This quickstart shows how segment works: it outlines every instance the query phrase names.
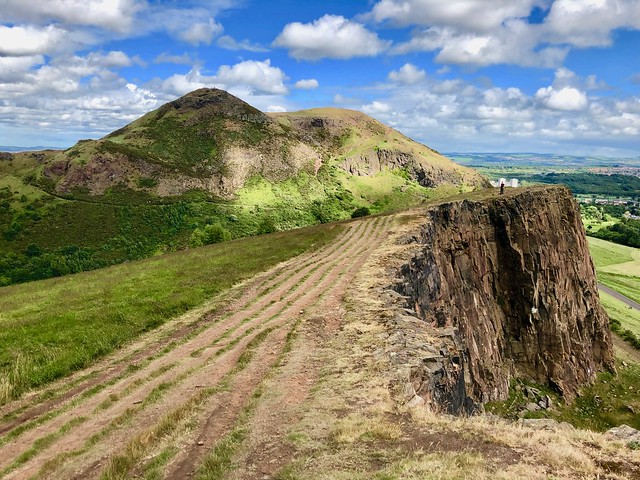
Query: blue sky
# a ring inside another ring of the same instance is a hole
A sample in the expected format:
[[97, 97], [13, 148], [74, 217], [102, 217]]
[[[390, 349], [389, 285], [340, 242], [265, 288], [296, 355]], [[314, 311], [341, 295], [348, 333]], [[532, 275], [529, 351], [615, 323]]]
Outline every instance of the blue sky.
[[329, 0], [318, 1], [278, 0], [0, 0], [0, 145], [67, 147], [84, 138], [97, 138], [190, 91], [204, 86], [223, 88], [264, 111], [284, 111], [331, 106], [361, 110], [442, 152], [529, 152], [640, 157], [640, 3], [636, 0]]

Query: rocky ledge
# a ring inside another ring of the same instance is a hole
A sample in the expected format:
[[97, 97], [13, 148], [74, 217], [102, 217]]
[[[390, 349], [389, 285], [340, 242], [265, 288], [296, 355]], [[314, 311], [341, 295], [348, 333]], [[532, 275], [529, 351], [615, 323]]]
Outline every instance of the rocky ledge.
[[518, 377], [551, 386], [569, 400], [577, 395], [581, 387], [593, 382], [598, 371], [615, 368], [607, 316], [600, 305], [594, 269], [577, 206], [569, 190], [563, 187], [536, 187], [525, 189], [508, 189], [504, 196], [489, 190], [471, 197], [434, 206], [421, 213], [417, 226], [400, 240], [406, 244], [404, 263], [393, 273], [396, 278], [385, 298], [396, 313], [385, 320], [389, 329], [388, 343], [392, 359], [406, 376], [401, 393], [408, 404], [425, 404], [432, 409], [454, 413], [475, 413], [487, 402], [506, 399], [511, 379]]

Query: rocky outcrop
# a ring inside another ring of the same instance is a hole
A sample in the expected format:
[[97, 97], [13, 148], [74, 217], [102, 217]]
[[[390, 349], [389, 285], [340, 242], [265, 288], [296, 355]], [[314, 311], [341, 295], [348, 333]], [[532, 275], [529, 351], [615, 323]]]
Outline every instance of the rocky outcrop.
[[434, 187], [446, 183], [458, 184], [464, 181], [463, 176], [450, 169], [440, 168], [421, 161], [410, 153], [398, 150], [380, 149], [373, 149], [359, 155], [346, 158], [339, 166], [352, 175], [363, 176], [371, 176], [385, 170], [402, 170], [413, 180], [425, 187]]
[[358, 111], [330, 108], [323, 108], [287, 113], [270, 113], [269, 115], [303, 141], [323, 152], [326, 158], [336, 160], [335, 166], [354, 176], [372, 176], [386, 170], [402, 170], [401, 175], [429, 188], [441, 186], [484, 187], [490, 186], [486, 178], [471, 169], [458, 165], [427, 146], [414, 141], [397, 131]]
[[506, 399], [511, 378], [522, 377], [554, 387], [567, 399], [573, 399], [581, 387], [592, 382], [598, 371], [614, 368], [612, 347], [607, 317], [599, 303], [596, 279], [579, 213], [570, 191], [563, 187], [539, 187], [528, 189], [508, 189], [504, 196], [489, 190], [464, 200], [442, 204], [426, 210], [421, 230], [408, 237], [416, 243], [411, 259], [402, 267], [395, 288], [407, 313], [423, 322], [423, 328], [416, 330], [420, 347], [412, 359], [402, 361], [412, 363], [409, 398], [452, 413], [474, 412], [485, 402]]

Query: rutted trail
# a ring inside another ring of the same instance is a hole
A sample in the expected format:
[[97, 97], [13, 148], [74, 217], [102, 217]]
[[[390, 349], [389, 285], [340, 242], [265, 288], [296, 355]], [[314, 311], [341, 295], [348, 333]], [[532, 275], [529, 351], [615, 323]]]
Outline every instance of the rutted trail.
[[238, 288], [229, 305], [214, 312], [202, 311], [200, 315], [181, 324], [166, 327], [164, 331], [121, 351], [92, 369], [92, 376], [66, 389], [61, 388], [58, 395], [27, 407], [24, 400], [4, 408], [2, 413], [17, 411], [15, 417], [0, 424], [0, 477], [5, 478], [97, 478], [107, 470], [123, 475], [141, 469], [148, 454], [166, 446], [171, 438], [178, 447], [166, 461], [165, 478], [183, 478], [195, 472], [202, 457], [232, 428], [257, 387], [286, 352], [287, 340], [298, 324], [306, 319], [308, 312], [335, 303], [373, 249], [387, 233], [392, 217], [379, 217], [346, 224], [344, 232], [331, 244], [317, 251], [292, 259]]

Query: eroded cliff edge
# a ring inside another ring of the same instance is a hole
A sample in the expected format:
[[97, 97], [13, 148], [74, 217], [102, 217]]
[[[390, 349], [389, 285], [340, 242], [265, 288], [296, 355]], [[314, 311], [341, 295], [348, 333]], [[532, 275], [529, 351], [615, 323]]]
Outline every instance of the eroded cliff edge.
[[504, 196], [490, 191], [428, 208], [419, 221], [420, 226], [404, 236], [410, 259], [399, 268], [393, 289], [399, 294], [391, 300], [405, 310], [392, 321], [392, 336], [401, 336], [408, 351], [394, 353], [397, 362], [410, 367], [403, 395], [412, 403], [425, 403], [432, 408], [453, 413], [474, 413], [486, 402], [506, 399], [512, 377], [524, 377], [554, 387], [569, 400], [575, 397], [581, 387], [592, 382], [598, 371], [614, 368], [608, 319], [599, 302], [596, 279], [578, 209], [569, 190], [563, 187], [537, 187], [526, 189], [509, 189]]

